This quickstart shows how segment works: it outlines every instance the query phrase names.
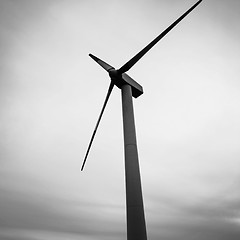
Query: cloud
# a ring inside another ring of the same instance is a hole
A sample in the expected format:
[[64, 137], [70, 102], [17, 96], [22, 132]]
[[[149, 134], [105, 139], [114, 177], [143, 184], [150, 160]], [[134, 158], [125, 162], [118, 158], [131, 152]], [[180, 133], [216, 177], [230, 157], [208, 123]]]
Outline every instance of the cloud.
[[[41, 192], [33, 194], [33, 192], [28, 193], [19, 191], [7, 190], [1, 189], [1, 204], [0, 229], [2, 230], [0, 236], [4, 237], [6, 235], [14, 239], [18, 239], [14, 233], [18, 233], [21, 238], [28, 234], [32, 235], [40, 233], [44, 234], [44, 232], [57, 236], [63, 235], [70, 235], [81, 237], [85, 236], [88, 237], [101, 239], [107, 237], [120, 238], [124, 235], [123, 226], [118, 220], [108, 216], [107, 212], [110, 212], [112, 216], [118, 215], [119, 210], [117, 206], [105, 205], [94, 203], [89, 203], [69, 201], [52, 196], [48, 194], [41, 194]], [[121, 212], [124, 209], [120, 209]]]
[[[121, 115], [119, 95], [113, 94], [92, 151], [87, 171], [80, 175], [79, 169], [96, 117], [99, 112], [108, 82], [104, 73], [87, 58], [88, 51], [94, 51], [111, 63], [122, 64], [169, 23], [189, 6], [186, 1], [100, 1], [20, 1], [1, 1], [0, 13], [1, 59], [1, 138], [0, 225], [0, 237], [13, 240], [18, 239], [52, 240], [57, 239], [126, 239], [125, 216]], [[162, 41], [159, 51], [154, 51], [131, 72], [142, 82], [146, 91], [143, 98], [135, 102], [140, 156], [144, 188], [146, 215], [149, 239], [232, 239], [239, 239], [239, 185], [239, 81], [238, 58], [237, 3], [220, 1], [203, 1], [199, 7], [181, 27], [168, 37], [169, 41]]]
[[177, 239], [204, 239], [208, 240], [213, 239], [219, 239], [223, 240], [239, 238], [240, 234], [239, 224], [238, 220], [240, 215], [239, 195], [229, 200], [226, 192], [226, 196], [220, 196], [213, 198], [209, 198], [195, 204], [178, 201], [178, 199], [170, 198], [164, 195], [155, 199], [157, 201], [152, 202], [152, 209], [148, 211], [150, 220], [148, 229], [151, 239], [157, 239], [161, 238], [174, 240]]

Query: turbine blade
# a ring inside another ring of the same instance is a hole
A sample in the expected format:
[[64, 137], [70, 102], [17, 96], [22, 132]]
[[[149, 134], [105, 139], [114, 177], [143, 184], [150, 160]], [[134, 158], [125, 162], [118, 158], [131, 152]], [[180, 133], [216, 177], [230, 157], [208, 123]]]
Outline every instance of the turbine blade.
[[94, 138], [98, 127], [104, 111], [107, 103], [109, 99], [111, 93], [114, 86], [114, 84], [111, 80], [109, 87], [104, 103], [98, 119], [94, 130], [89, 144], [87, 150], [83, 163], [81, 169], [82, 172], [84, 167], [84, 166], [86, 162], [90, 149]]
[[102, 60], [91, 54], [88, 55], [102, 67], [107, 71], [109, 71], [111, 69], [116, 69], [110, 65]]
[[157, 42], [161, 39], [173, 28], [185, 17], [201, 2], [203, 1], [201, 0], [200, 0], [196, 3], [188, 10], [174, 22], [166, 29], [151, 42], [144, 48], [131, 59], [121, 67], [118, 71], [119, 73], [123, 73], [128, 71], [131, 67], [145, 55]]

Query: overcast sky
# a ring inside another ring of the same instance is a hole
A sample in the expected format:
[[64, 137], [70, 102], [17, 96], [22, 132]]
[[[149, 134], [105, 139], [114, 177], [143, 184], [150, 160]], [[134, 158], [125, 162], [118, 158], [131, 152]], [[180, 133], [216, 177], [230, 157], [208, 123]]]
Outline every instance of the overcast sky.
[[[67, 240], [126, 239], [124, 168], [122, 123], [120, 90], [115, 87], [105, 112], [83, 173], [79, 171], [94, 127], [105, 97], [109, 81], [108, 75], [89, 56], [89, 52], [119, 68], [197, 1], [191, 0], [52, 0], [45, 1], [15, 0], [0, 0], [0, 102], [1, 106], [0, 125], [1, 134], [0, 183], [0, 239], [15, 240]], [[205, 0], [127, 73], [144, 87], [144, 95], [134, 100], [137, 134], [147, 227], [148, 239], [181, 240], [240, 240], [240, 164], [240, 27], [240, 0]]]

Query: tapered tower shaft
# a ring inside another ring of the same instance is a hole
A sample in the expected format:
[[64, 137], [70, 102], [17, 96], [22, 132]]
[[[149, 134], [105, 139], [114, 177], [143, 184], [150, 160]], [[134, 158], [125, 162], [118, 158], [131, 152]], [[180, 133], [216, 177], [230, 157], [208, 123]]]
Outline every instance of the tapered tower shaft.
[[126, 191], [127, 231], [127, 240], [147, 240], [146, 226], [145, 221], [143, 201], [141, 183], [138, 155], [136, 137], [133, 106], [132, 97], [132, 89], [130, 85], [126, 84], [121, 87], [122, 95], [122, 103], [123, 123], [124, 141], [125, 163], [125, 171]]

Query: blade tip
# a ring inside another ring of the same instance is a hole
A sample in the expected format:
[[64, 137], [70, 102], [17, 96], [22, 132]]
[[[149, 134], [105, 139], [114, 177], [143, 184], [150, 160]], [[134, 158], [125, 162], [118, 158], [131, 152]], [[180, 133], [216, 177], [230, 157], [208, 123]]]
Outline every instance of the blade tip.
[[94, 61], [98, 62], [99, 60], [97, 57], [90, 53], [89, 55]]
[[80, 170], [83, 171], [85, 163], [83, 164], [82, 165]]

